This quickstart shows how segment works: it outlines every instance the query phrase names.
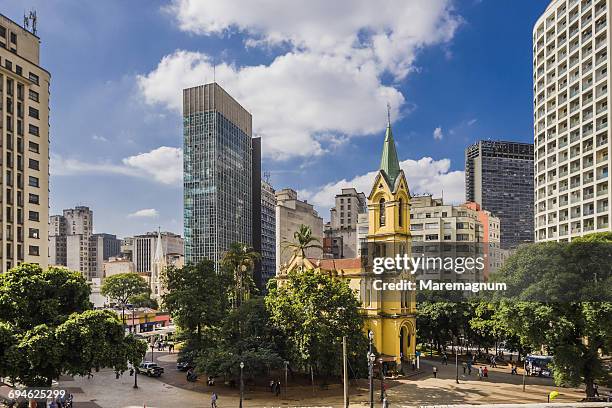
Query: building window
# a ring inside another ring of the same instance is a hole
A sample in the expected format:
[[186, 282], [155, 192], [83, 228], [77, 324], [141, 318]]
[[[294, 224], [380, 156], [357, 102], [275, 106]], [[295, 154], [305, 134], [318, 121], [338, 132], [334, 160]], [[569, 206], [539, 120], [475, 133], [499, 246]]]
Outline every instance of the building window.
[[29, 92], [29, 99], [36, 102], [39, 102], [39, 96], [38, 92], [35, 91], [30, 89]]
[[15, 33], [13, 32], [11, 32], [10, 35], [10, 42], [14, 44], [17, 44], [17, 37]]
[[29, 116], [36, 119], [39, 119], [39, 113], [38, 109], [37, 109], [33, 107], [29, 107]]
[[39, 145], [37, 143], [29, 141], [29, 150], [30, 152], [39, 153]]
[[30, 245], [29, 248], [29, 255], [35, 256], [39, 256], [39, 247], [37, 246]]
[[33, 176], [29, 176], [29, 186], [34, 187], [39, 187], [39, 180], [38, 178]]
[[29, 74], [29, 79], [37, 85], [39, 85], [39, 77], [35, 74], [31, 72]]
[[39, 136], [39, 127], [32, 124], [29, 124], [29, 132], [30, 134], [35, 136]]
[[29, 220], [32, 221], [39, 221], [39, 213], [35, 211], [29, 211]]
[[403, 225], [403, 199], [401, 198], [399, 198], [399, 209], [398, 222], [400, 227], [404, 226]]
[[35, 170], [39, 170], [39, 161], [34, 159], [29, 158], [29, 168]]
[[29, 228], [29, 238], [38, 239], [39, 239], [39, 229], [33, 228]]
[[383, 198], [381, 198], [379, 202], [379, 225], [382, 226], [380, 227], [385, 226], [385, 199]]
[[39, 196], [36, 194], [29, 193], [29, 203], [34, 204], [39, 204]]

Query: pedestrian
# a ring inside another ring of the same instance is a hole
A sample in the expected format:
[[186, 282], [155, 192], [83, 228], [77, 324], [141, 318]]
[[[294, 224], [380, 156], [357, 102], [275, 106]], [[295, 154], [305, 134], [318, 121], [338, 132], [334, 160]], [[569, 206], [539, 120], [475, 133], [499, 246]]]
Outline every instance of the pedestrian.
[[442, 356], [443, 364], [446, 365], [447, 365], [448, 358], [445, 352], [444, 351]]
[[464, 376], [466, 373], [467, 368], [467, 364], [466, 363], [462, 363], [463, 371]]
[[281, 384], [280, 380], [277, 380], [276, 385], [276, 396], [279, 397], [281, 392]]
[[482, 367], [478, 367], [478, 374], [479, 380], [482, 380], [483, 374], [483, 372]]
[[435, 365], [433, 368], [433, 374], [434, 378], [437, 378], [437, 368]]
[[386, 396], [383, 399], [383, 401], [382, 408], [389, 408], [389, 403]]
[[595, 396], [599, 397], [600, 395], [598, 391], [598, 385], [594, 383], [593, 386], [594, 392], [594, 396]]
[[488, 377], [488, 370], [486, 366], [485, 366], [483, 370], [483, 375], [485, 378]]
[[211, 408], [217, 408], [217, 403], [218, 397], [216, 393], [214, 391], [211, 396]]
[[511, 370], [511, 375], [517, 375], [517, 369], [516, 365], [513, 364]]
[[491, 360], [492, 365], [491, 366], [496, 368], [497, 366], [496, 362], [496, 358], [494, 355]]
[[49, 408], [57, 408], [57, 402], [54, 400], [56, 399], [52, 400], [50, 404], [49, 403]]
[[471, 362], [468, 361], [467, 366], [468, 371], [468, 375], [472, 376], [471, 375], [472, 370], [472, 366]]
[[269, 384], [270, 392], [274, 394], [275, 382], [274, 380], [270, 380]]

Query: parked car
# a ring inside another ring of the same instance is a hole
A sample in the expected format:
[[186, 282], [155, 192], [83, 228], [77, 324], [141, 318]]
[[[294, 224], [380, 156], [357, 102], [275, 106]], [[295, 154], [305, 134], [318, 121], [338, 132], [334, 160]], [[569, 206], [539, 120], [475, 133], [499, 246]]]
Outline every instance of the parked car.
[[194, 365], [189, 361], [180, 361], [182, 362], [177, 362], [176, 366], [177, 370], [182, 371], [187, 371], [192, 368], [194, 368]]
[[159, 377], [164, 373], [164, 369], [155, 363], [152, 362], [145, 361], [139, 365], [136, 369], [136, 373], [146, 375], [150, 377]]

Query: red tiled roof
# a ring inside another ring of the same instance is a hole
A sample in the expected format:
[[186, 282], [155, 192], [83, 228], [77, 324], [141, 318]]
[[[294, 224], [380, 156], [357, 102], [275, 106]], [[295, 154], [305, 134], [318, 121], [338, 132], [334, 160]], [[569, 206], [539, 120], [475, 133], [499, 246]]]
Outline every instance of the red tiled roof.
[[353, 269], [357, 269], [361, 268], [361, 258], [355, 258], [333, 259], [329, 259], [307, 258], [316, 268], [317, 264], [321, 269], [326, 270], [338, 270]]

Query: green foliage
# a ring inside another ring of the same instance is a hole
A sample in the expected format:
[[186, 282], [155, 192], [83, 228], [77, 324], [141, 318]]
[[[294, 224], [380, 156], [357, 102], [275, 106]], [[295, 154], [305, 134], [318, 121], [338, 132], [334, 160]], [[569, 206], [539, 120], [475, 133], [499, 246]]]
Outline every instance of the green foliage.
[[88, 299], [90, 291], [88, 284], [80, 274], [61, 268], [50, 268], [44, 272], [38, 265], [22, 264], [0, 276], [0, 375], [28, 386], [49, 386], [52, 380], [62, 374], [83, 375], [104, 367], [111, 367], [119, 372], [127, 369], [127, 362], [140, 362], [146, 350], [146, 344], [130, 336], [125, 336], [123, 326], [114, 312], [86, 310], [92, 307]]
[[534, 349], [544, 346], [553, 357], [553, 372], [557, 384], [578, 385], [585, 382], [587, 396], [593, 396], [593, 382], [611, 383], [610, 374], [604, 370], [600, 355], [608, 355], [612, 350], [612, 306], [610, 294], [612, 289], [611, 271], [612, 259], [612, 246], [609, 240], [610, 234], [593, 234], [568, 244], [558, 243], [544, 243], [521, 247], [506, 262], [493, 279], [509, 283], [510, 299], [502, 299], [494, 304], [495, 314], [513, 335], [519, 339], [519, 343]]
[[22, 264], [4, 274], [0, 274], [0, 322], [7, 322], [18, 331], [24, 331], [35, 327], [41, 324], [58, 324], [67, 318], [72, 312], [80, 312], [92, 308], [89, 300], [90, 288], [87, 282], [80, 273], [57, 267], [51, 267], [44, 271], [38, 265], [30, 264]]
[[215, 272], [213, 261], [206, 260], [196, 264], [188, 264], [181, 268], [171, 267], [167, 268], [162, 276], [163, 281], [168, 292], [162, 296], [163, 304], [189, 339], [197, 338], [200, 342], [203, 329], [218, 326], [229, 311], [228, 295], [232, 282], [231, 276], [222, 271], [219, 273]]
[[159, 307], [157, 300], [151, 297], [150, 291], [146, 293], [142, 293], [133, 296], [129, 298], [129, 303], [136, 307], [144, 307], [157, 310]]
[[311, 227], [301, 224], [297, 231], [294, 234], [294, 241], [292, 242], [286, 241], [282, 243], [283, 251], [289, 249], [297, 256], [305, 257], [305, 253], [308, 249], [313, 248], [323, 249], [320, 243], [320, 240], [312, 236], [312, 231]]
[[225, 252], [221, 260], [221, 265], [228, 270], [232, 272], [235, 286], [232, 295], [232, 306], [235, 308], [240, 306], [256, 289], [252, 275], [256, 262], [261, 259], [261, 255], [252, 248], [245, 244], [241, 243], [233, 243], [228, 251]]
[[112, 300], [116, 302], [121, 306], [125, 306], [132, 297], [149, 293], [150, 289], [146, 281], [142, 277], [135, 273], [121, 273], [105, 278], [101, 290], [102, 295], [107, 296]]
[[359, 312], [360, 304], [354, 293], [345, 282], [311, 270], [290, 272], [282, 285], [270, 285], [266, 303], [273, 324], [280, 329], [286, 337], [292, 362], [296, 363], [306, 369], [312, 367], [315, 372], [331, 375], [339, 375], [342, 365], [342, 337], [347, 336], [350, 351], [349, 360], [354, 370], [363, 372], [367, 347], [367, 340], [363, 331], [363, 319]]
[[266, 374], [269, 370], [281, 367], [283, 360], [281, 355], [285, 347], [284, 338], [278, 330], [272, 326], [269, 320], [269, 314], [265, 307], [263, 298], [257, 297], [248, 300], [237, 309], [232, 310], [226, 317], [217, 331], [209, 337], [211, 347], [204, 350], [197, 359], [198, 370], [214, 375], [222, 375], [226, 377], [235, 377], [239, 372], [239, 364], [242, 360], [245, 364], [245, 375], [254, 376]]

